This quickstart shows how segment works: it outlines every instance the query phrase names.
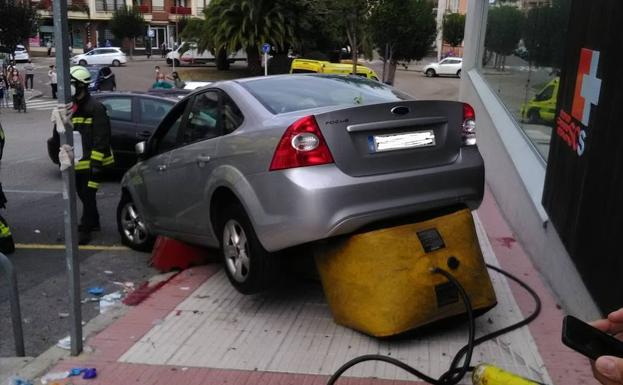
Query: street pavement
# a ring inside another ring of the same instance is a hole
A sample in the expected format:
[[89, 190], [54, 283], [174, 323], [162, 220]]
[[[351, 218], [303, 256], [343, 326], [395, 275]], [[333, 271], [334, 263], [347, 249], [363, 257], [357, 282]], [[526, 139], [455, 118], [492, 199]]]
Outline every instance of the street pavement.
[[[52, 98], [47, 73], [49, 65], [54, 63], [54, 58], [32, 58], [35, 65], [35, 89], [43, 94], [27, 102], [28, 113], [18, 113], [10, 108], [0, 108], [0, 118], [6, 134], [6, 144], [0, 172], [0, 179], [8, 200], [7, 209], [2, 212], [9, 223], [18, 247], [17, 251], [10, 257], [17, 270], [24, 323], [27, 355], [32, 356], [39, 354], [68, 333], [69, 322], [65, 315], [68, 311], [67, 277], [65, 269], [64, 250], [57, 248], [64, 244], [64, 202], [61, 195], [61, 174], [48, 158], [46, 140], [51, 134], [50, 112], [57, 102]], [[121, 248], [115, 223], [116, 209], [119, 199], [119, 175], [110, 175], [103, 183], [98, 194], [98, 203], [103, 231], [95, 233], [93, 243], [98, 249], [80, 251], [82, 295], [87, 297], [86, 288], [93, 286], [102, 286], [109, 292], [118, 289], [114, 282], [133, 282], [137, 284], [155, 272], [147, 264], [150, 255]], [[396, 77], [396, 86], [418, 98], [456, 99], [459, 83], [457, 78], [426, 78], [420, 72], [399, 70]], [[138, 57], [125, 66], [113, 69], [119, 90], [148, 90], [154, 79], [154, 66], [159, 64], [166, 73], [172, 70], [159, 58], [146, 59]], [[6, 280], [0, 277], [0, 357], [14, 356]], [[97, 315], [97, 304], [87, 303], [83, 305], [84, 320], [88, 320]], [[112, 275], [103, 272], [112, 270]]]

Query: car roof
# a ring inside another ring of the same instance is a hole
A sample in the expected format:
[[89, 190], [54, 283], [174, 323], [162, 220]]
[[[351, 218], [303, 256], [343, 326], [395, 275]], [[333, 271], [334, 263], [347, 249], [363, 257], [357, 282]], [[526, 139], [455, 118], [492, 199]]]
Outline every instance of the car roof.
[[169, 101], [175, 102], [179, 100], [179, 94], [161, 94], [149, 92], [139, 91], [99, 91], [101, 92], [92, 93], [92, 96], [98, 98], [110, 96], [140, 96], [149, 97], [157, 99], [163, 99]]

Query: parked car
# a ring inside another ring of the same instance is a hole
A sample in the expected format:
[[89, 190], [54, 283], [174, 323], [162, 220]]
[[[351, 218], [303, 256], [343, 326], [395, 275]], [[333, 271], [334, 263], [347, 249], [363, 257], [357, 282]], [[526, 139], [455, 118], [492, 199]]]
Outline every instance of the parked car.
[[93, 49], [87, 53], [76, 55], [72, 57], [72, 64], [87, 65], [97, 64], [104, 65], [120, 66], [127, 63], [127, 57], [119, 47], [104, 47]]
[[[352, 73], [352, 64], [344, 63], [333, 63], [326, 61], [296, 58], [292, 61], [291, 66], [290, 73], [313, 73], [336, 74], [348, 75]], [[363, 77], [374, 80], [379, 80], [378, 75], [371, 69], [362, 65], [357, 65], [357, 75]]]
[[[138, 159], [134, 148], [137, 143], [148, 139], [155, 129], [164, 115], [172, 108], [179, 99], [174, 95], [157, 95], [149, 93], [129, 92], [104, 92], [91, 94], [106, 107], [111, 123], [111, 146], [115, 160], [114, 169], [124, 171], [134, 165]], [[58, 165], [59, 135], [54, 129], [52, 135], [47, 142], [49, 158]]]
[[530, 123], [553, 123], [555, 119], [557, 99], [559, 86], [559, 77], [556, 77], [550, 81], [529, 101], [521, 105], [520, 112], [522, 121], [526, 120]]
[[[196, 64], [203, 64], [215, 62], [217, 60], [211, 51], [205, 50], [200, 52], [197, 48], [196, 44], [188, 42], [182, 42], [178, 48], [167, 53], [166, 58], [166, 62], [170, 67], [174, 63], [176, 67], [183, 65]], [[240, 50], [232, 53], [228, 58], [230, 63], [237, 61], [246, 61], [246, 53], [244, 50]]]
[[110, 67], [106, 66], [90, 65], [86, 67], [91, 75], [91, 82], [89, 86], [89, 91], [116, 91], [116, 80], [115, 75], [112, 71]]
[[424, 72], [427, 77], [433, 77], [441, 75], [461, 76], [462, 62], [462, 58], [453, 57], [449, 57], [444, 59], [437, 63], [432, 63], [428, 65], [424, 68]]
[[15, 50], [14, 53], [14, 58], [15, 62], [26, 62], [31, 59], [30, 58], [29, 54], [26, 48], [22, 45], [17, 45]]
[[479, 206], [484, 192], [484, 163], [476, 146], [474, 110], [467, 104], [449, 101], [419, 101], [387, 85], [356, 76], [306, 74], [263, 77], [218, 82], [197, 90], [177, 103], [147, 142], [136, 144], [140, 160], [122, 178], [122, 194], [117, 213], [118, 229], [123, 243], [137, 250], [150, 250], [155, 236], [162, 235], [209, 247], [220, 247], [228, 279], [241, 293], [252, 293], [265, 289], [279, 272], [277, 253], [281, 250], [343, 234], [349, 234], [364, 226], [451, 205], [464, 205], [473, 209]]

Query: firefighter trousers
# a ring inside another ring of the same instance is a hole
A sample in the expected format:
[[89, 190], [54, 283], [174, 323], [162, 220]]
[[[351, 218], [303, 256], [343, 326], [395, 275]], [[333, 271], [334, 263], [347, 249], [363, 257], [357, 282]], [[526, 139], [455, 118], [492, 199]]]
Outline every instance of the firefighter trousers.
[[76, 172], [76, 192], [83, 205], [83, 210], [80, 222], [80, 227], [87, 229], [91, 229], [99, 227], [99, 215], [96, 200], [97, 187], [91, 187], [89, 186], [91, 178], [89, 172], [81, 173]]

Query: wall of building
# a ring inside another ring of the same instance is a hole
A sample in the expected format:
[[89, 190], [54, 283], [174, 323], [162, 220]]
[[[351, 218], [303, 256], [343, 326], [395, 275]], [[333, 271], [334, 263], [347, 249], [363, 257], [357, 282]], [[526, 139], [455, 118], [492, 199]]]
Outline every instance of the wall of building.
[[506, 219], [513, 229], [518, 240], [529, 254], [540, 273], [548, 283], [558, 298], [562, 307], [569, 313], [587, 319], [599, 318], [600, 313], [579, 275], [554, 228], [550, 223], [541, 202], [545, 177], [545, 163], [518, 127], [510, 114], [487, 83], [479, 71], [483, 49], [488, 1], [471, 1], [468, 5], [466, 28], [465, 49], [460, 94], [460, 100], [470, 103], [476, 109], [478, 144], [486, 163], [486, 180]]

